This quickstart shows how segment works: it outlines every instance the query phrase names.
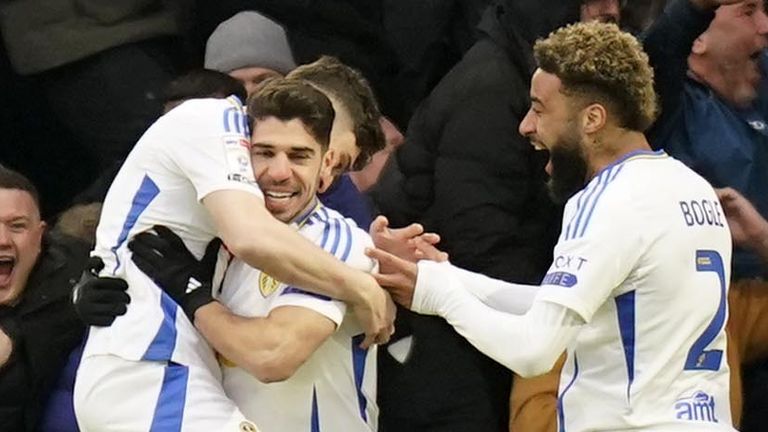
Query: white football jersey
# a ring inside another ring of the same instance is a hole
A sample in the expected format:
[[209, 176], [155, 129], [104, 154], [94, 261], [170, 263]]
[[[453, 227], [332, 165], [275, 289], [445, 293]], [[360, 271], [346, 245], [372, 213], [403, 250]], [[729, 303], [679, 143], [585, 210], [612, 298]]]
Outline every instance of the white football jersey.
[[124, 278], [128, 283], [128, 294], [132, 297], [126, 314], [117, 318], [110, 327], [91, 327], [84, 355], [113, 354], [128, 360], [171, 361], [182, 364], [202, 364], [219, 370], [210, 348], [172, 299], [165, 294], [133, 264], [127, 245], [134, 234], [150, 229], [155, 223], [167, 226], [180, 236], [193, 254], [200, 257], [209, 241], [217, 235], [211, 219], [201, 200], [210, 193], [221, 190], [238, 190], [262, 196], [254, 178], [250, 158], [249, 128], [242, 106], [236, 96], [225, 99], [198, 99], [185, 102], [158, 119], [143, 135], [127, 158], [107, 194], [97, 231], [96, 246], [92, 254], [100, 257], [106, 263], [101, 276]]
[[602, 170], [584, 189], [569, 200], [565, 210], [561, 236], [555, 248], [553, 263], [543, 281], [538, 299], [562, 305], [578, 313], [586, 322], [575, 341], [568, 349], [568, 359], [561, 376], [558, 409], [560, 431], [629, 430], [677, 431], [732, 430], [729, 399], [729, 369], [726, 359], [727, 294], [731, 259], [731, 238], [724, 214], [712, 187], [702, 178], [676, 160], [661, 152], [636, 152]]
[[[249, 317], [268, 316], [271, 311], [282, 306], [298, 306], [310, 309], [337, 323], [337, 331], [327, 339], [290, 378], [285, 381], [265, 384], [227, 360], [222, 359], [223, 385], [226, 393], [238, 406], [245, 416], [251, 419], [264, 431], [350, 431], [368, 432], [377, 430], [378, 410], [376, 403], [376, 347], [363, 350], [359, 346], [364, 337], [362, 329], [343, 302], [288, 286], [236, 259], [229, 266], [224, 279], [219, 299], [236, 314]], [[371, 273], [377, 264], [364, 254], [364, 248], [373, 246], [371, 238], [350, 219], [346, 219], [335, 211], [319, 204], [296, 223], [302, 235], [354, 268]]]

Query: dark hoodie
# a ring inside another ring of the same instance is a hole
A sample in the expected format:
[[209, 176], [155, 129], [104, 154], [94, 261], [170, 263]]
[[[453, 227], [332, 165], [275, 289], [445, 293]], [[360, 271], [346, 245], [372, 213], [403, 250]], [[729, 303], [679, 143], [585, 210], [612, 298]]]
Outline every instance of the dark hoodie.
[[[442, 236], [440, 247], [450, 254], [452, 263], [460, 267], [512, 282], [538, 284], [550, 263], [552, 250], [559, 231], [559, 211], [549, 200], [545, 187], [545, 156], [534, 151], [528, 140], [519, 135], [517, 127], [529, 108], [529, 83], [533, 70], [532, 43], [560, 25], [577, 21], [580, 1], [576, 0], [506, 0], [488, 8], [480, 24], [481, 37], [419, 107], [409, 125], [405, 143], [396, 154], [395, 166], [388, 169], [373, 199], [395, 227], [418, 221]], [[440, 318], [401, 313], [397, 337], [408, 336], [403, 330], [410, 330], [414, 337], [410, 359], [401, 365], [381, 349], [379, 391], [383, 426], [397, 426], [409, 421], [418, 431], [434, 424], [474, 424], [473, 431], [506, 430], [510, 375], [508, 370], [479, 353]], [[401, 425], [393, 430], [409, 430]]]

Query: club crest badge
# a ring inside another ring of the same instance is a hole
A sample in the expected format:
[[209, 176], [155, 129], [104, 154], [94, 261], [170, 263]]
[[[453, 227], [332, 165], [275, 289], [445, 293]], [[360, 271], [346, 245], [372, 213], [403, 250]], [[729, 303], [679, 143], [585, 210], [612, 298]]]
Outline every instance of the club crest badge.
[[262, 272], [259, 277], [259, 288], [261, 293], [265, 298], [269, 296], [275, 292], [281, 283], [275, 279], [267, 274]]

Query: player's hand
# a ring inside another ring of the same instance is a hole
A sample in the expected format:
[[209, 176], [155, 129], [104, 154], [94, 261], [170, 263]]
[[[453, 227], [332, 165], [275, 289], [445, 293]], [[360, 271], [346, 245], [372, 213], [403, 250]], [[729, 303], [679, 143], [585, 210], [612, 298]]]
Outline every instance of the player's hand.
[[98, 273], [103, 269], [105, 263], [98, 257], [93, 256], [89, 260], [87, 266], [78, 282], [73, 289], [72, 299], [76, 312], [83, 323], [92, 326], [110, 326], [117, 316], [125, 314], [127, 310], [127, 306], [130, 302], [130, 296], [126, 293], [128, 286], [124, 280], [115, 278], [98, 277]]
[[[366, 255], [379, 261], [380, 267], [379, 273], [373, 275], [379, 284], [386, 289], [397, 303], [409, 309], [411, 308], [418, 274], [418, 267], [415, 263], [405, 260], [383, 250], [376, 248], [366, 250]], [[387, 269], [385, 272], [380, 269]]]
[[181, 307], [192, 322], [194, 322], [194, 313], [198, 308], [214, 301], [212, 294], [212, 281], [219, 250], [221, 245], [221, 239], [214, 238], [208, 245], [202, 259], [198, 261], [186, 247], [181, 238], [164, 226], [157, 225], [152, 228], [156, 234], [145, 232], [136, 235], [127, 246], [133, 253], [132, 259], [138, 268], [142, 271], [172, 298]]
[[[369, 232], [376, 247], [405, 260], [415, 263], [422, 259], [429, 259], [437, 261], [444, 261], [448, 259], [448, 255], [433, 246], [440, 241], [439, 235], [432, 233], [425, 233], [422, 225], [415, 223], [403, 228], [395, 229], [389, 228], [387, 218], [379, 215], [371, 224]], [[385, 272], [390, 270], [384, 267]]]
[[744, 247], [759, 248], [768, 238], [768, 222], [764, 219], [750, 202], [738, 192], [731, 188], [715, 189], [726, 216], [731, 232], [732, 237], [735, 244]]
[[396, 309], [391, 297], [376, 282], [369, 274], [360, 273], [366, 278], [358, 285], [357, 291], [360, 295], [360, 299], [352, 304], [352, 308], [365, 333], [365, 338], [360, 346], [366, 348], [373, 344], [382, 344], [388, 342], [391, 336], [394, 332], [394, 322]]

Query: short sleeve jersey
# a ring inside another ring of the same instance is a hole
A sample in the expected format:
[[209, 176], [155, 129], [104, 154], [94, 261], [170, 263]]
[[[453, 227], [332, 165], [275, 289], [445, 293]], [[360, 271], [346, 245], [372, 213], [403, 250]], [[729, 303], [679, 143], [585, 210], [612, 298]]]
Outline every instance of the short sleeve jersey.
[[[222, 359], [224, 388], [227, 394], [247, 417], [254, 419], [263, 430], [299, 431], [329, 430], [370, 432], [377, 430], [378, 409], [376, 403], [376, 348], [363, 350], [359, 346], [363, 339], [362, 330], [343, 302], [312, 293], [284, 284], [238, 260], [233, 260], [225, 275], [219, 299], [235, 313], [242, 316], [263, 317], [281, 306], [297, 306], [312, 310], [336, 323], [338, 329], [309, 358], [292, 377], [282, 382], [265, 384], [234, 364]], [[299, 220], [301, 234], [348, 265], [368, 273], [375, 269], [375, 262], [364, 254], [364, 248], [372, 246], [372, 241], [366, 232], [358, 228], [352, 220], [343, 218], [339, 213], [320, 204]]]

